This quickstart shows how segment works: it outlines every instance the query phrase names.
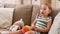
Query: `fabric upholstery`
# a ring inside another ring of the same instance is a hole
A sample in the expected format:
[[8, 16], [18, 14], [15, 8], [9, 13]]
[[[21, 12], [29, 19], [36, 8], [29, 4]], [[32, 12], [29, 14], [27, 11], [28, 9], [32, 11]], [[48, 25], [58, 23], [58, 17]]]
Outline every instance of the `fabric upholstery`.
[[21, 18], [22, 18], [25, 24], [26, 25], [30, 25], [31, 21], [32, 10], [31, 12], [32, 8], [31, 10], [32, 6], [33, 5], [20, 5], [22, 6], [17, 6], [14, 13], [13, 22], [14, 22], [20, 19]]
[[[48, 34], [58, 34], [59, 31], [60, 30], [59, 27], [60, 27], [59, 25], [60, 25], [60, 12], [56, 15], [56, 17], [54, 18], [53, 24], [52, 24], [51, 28]], [[59, 30], [58, 29], [59, 29]]]
[[55, 9], [52, 9], [52, 12], [51, 14], [53, 21], [55, 17], [60, 11]]
[[36, 5], [33, 5], [33, 7], [31, 19], [31, 24], [33, 22], [36, 17], [37, 13], [39, 13], [40, 9], [40, 6]]
[[12, 24], [12, 20], [14, 8], [0, 8], [0, 28], [4, 29], [8, 29], [11, 25]]

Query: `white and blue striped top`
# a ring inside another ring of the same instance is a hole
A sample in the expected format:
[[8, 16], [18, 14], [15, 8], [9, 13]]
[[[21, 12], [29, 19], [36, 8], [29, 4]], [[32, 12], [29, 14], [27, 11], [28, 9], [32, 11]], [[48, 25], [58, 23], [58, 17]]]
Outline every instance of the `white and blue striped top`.
[[36, 18], [37, 22], [35, 26], [35, 27], [39, 27], [46, 28], [47, 26], [48, 21], [51, 20], [51, 16], [49, 16], [45, 19], [41, 19], [43, 18], [39, 15], [37, 15]]

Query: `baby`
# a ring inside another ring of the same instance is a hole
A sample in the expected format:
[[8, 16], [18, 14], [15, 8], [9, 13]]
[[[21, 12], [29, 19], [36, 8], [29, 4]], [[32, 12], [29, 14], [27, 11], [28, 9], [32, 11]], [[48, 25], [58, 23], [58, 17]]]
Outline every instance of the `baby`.
[[50, 5], [46, 3], [44, 4], [42, 4], [40, 8], [40, 14], [36, 15], [36, 19], [34, 21], [31, 26], [33, 29], [34, 30], [24, 33], [27, 34], [44, 34], [49, 31], [52, 23], [52, 19], [50, 15], [52, 11], [52, 9]]

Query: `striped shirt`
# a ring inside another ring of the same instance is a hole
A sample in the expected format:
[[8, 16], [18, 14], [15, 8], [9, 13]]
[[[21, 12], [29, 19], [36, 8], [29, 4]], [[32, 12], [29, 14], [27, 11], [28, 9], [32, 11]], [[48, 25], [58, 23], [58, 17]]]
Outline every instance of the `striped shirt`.
[[51, 18], [49, 15], [46, 19], [41, 19], [43, 18], [39, 15], [38, 14], [36, 18], [37, 22], [35, 26], [35, 27], [39, 27], [46, 28], [47, 26], [48, 21], [52, 19]]

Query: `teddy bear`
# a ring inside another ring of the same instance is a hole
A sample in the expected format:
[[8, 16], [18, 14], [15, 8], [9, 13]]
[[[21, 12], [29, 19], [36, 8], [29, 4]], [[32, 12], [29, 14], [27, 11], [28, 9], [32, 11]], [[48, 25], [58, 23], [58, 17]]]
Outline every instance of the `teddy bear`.
[[16, 31], [20, 29], [24, 26], [24, 23], [22, 19], [20, 19], [20, 20], [15, 22], [10, 28], [9, 31]]

